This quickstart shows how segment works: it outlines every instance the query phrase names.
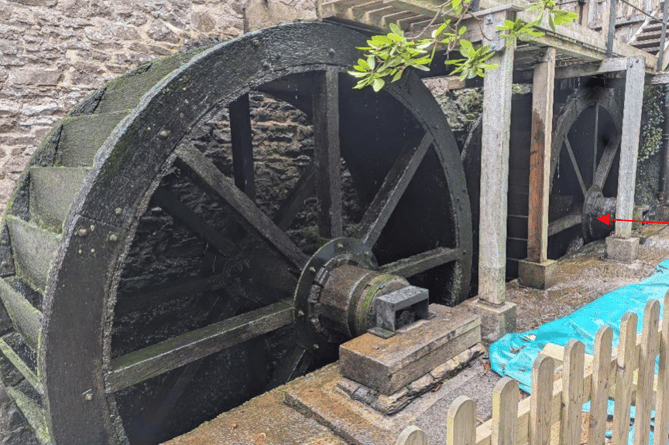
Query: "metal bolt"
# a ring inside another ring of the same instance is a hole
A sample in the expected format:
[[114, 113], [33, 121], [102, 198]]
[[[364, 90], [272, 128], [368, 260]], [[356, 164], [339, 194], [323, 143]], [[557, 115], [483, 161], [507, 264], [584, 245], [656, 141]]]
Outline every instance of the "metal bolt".
[[158, 136], [159, 138], [164, 140], [165, 139], [169, 136], [169, 132], [167, 130], [163, 130], [159, 132]]
[[95, 253], [95, 249], [93, 247], [91, 250], [91, 253]]
[[82, 228], [78, 230], [77, 235], [81, 237], [83, 237], [87, 236], [88, 232], [85, 228]]
[[314, 272], [315, 274], [316, 270], [315, 267], [311, 266], [310, 268], [309, 266], [309, 271], [312, 272]]
[[313, 349], [317, 349], [315, 350], [319, 349], [319, 345], [317, 344], [313, 344]]
[[112, 233], [112, 234], [109, 235], [109, 242], [116, 242], [118, 241], [118, 237], [117, 235]]
[[87, 390], [87, 391], [83, 393], [84, 400], [87, 401], [92, 401], [93, 397], [92, 391], [91, 390]]
[[337, 243], [337, 246], [336, 244], [337, 249], [343, 249], [344, 247], [343, 243]]
[[122, 213], [122, 209], [120, 208], [116, 208], [115, 210], [115, 214], [117, 215], [121, 215]]
[[96, 227], [95, 225], [91, 225], [90, 227], [90, 231], [92, 232], [94, 231]]
[[493, 22], [493, 15], [487, 15], [485, 18], [485, 24], [487, 25], [491, 25]]
[[331, 56], [331, 57], [335, 55], [335, 50], [332, 48], [330, 48], [328, 52], [329, 56]]
[[260, 46], [260, 43], [258, 39], [253, 39], [251, 43], [252, 43], [252, 46], [256, 47], [256, 48]]
[[304, 317], [305, 315], [305, 314], [302, 310], [298, 310], [297, 314], [299, 318], [300, 317]]
[[82, 249], [78, 249], [78, 254], [82, 255], [80, 254], [82, 254]]

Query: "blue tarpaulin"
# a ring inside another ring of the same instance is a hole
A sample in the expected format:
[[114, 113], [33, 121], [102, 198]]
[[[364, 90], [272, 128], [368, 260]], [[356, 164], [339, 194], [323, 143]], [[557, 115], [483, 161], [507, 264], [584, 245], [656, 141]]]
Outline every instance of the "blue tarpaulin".
[[[613, 329], [613, 347], [617, 346], [619, 339], [619, 328], [621, 319], [626, 312], [631, 311], [638, 314], [638, 332], [641, 332], [644, 307], [649, 299], [658, 299], [663, 306], [664, 295], [669, 289], [669, 260], [665, 260], [656, 266], [657, 273], [635, 284], [628, 285], [610, 292], [602, 296], [565, 317], [545, 324], [533, 330], [520, 333], [508, 334], [490, 346], [490, 359], [492, 370], [503, 376], [508, 376], [518, 381], [523, 391], [530, 392], [532, 365], [537, 355], [547, 343], [565, 346], [570, 339], [580, 340], [584, 344], [586, 354], [593, 354], [595, 334], [601, 326], [608, 325]], [[664, 313], [661, 307], [660, 314]]]

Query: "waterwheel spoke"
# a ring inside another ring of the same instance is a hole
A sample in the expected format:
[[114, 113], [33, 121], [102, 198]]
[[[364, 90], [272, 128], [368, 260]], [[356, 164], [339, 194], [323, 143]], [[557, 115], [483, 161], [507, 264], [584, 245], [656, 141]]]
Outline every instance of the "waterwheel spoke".
[[318, 216], [319, 234], [326, 238], [333, 238], [342, 236], [343, 225], [342, 220], [341, 158], [340, 151], [339, 126], [339, 73], [334, 71], [326, 71], [316, 75], [313, 99], [312, 114], [314, 137], [315, 160], [317, 172], [317, 194], [320, 204]]
[[181, 367], [231, 347], [292, 324], [294, 311], [292, 298], [282, 301], [184, 334], [114, 359], [111, 364], [112, 371], [107, 375], [107, 392], [112, 393]]
[[279, 362], [265, 390], [268, 391], [284, 384], [305, 373], [311, 364], [313, 358], [301, 345], [296, 345], [292, 350], [285, 354], [285, 355]]
[[272, 220], [263, 213], [243, 192], [233, 185], [225, 175], [203, 154], [194, 147], [185, 147], [179, 150], [179, 162], [192, 172], [202, 184], [228, 204], [244, 222], [253, 229], [296, 267], [301, 270], [309, 259]]
[[608, 143], [604, 150], [595, 175], [594, 185], [600, 189], [603, 189], [612, 167], [620, 145], [620, 135], [617, 135]]
[[401, 276], [407, 278], [418, 274], [447, 263], [459, 260], [463, 257], [463, 253], [462, 249], [456, 248], [450, 248], [440, 247], [435, 249], [428, 251], [387, 264], [381, 267], [382, 272]]
[[221, 255], [226, 256], [230, 255], [235, 249], [235, 244], [221, 234], [218, 230], [213, 227], [199, 215], [183, 204], [177, 196], [173, 193], [164, 188], [160, 187], [154, 192], [153, 200], [167, 213], [173, 218], [179, 221], [216, 248]]
[[575, 226], [580, 225], [582, 221], [582, 217], [581, 214], [570, 214], [553, 221], [549, 223], [548, 228], [548, 236], [551, 236]]
[[249, 98], [249, 94], [244, 94], [229, 105], [229, 114], [231, 137], [233, 164], [233, 173], [235, 185], [248, 196], [251, 200], [255, 200], [255, 188], [254, 175], [253, 154], [252, 133]]
[[316, 182], [316, 167], [314, 162], [310, 162], [296, 184], [286, 197], [274, 216], [273, 222], [282, 230], [287, 230], [291, 225], [293, 220], [304, 204], [306, 199], [313, 195]]
[[361, 240], [369, 246], [373, 246], [376, 242], [398, 203], [412, 179], [417, 169], [433, 141], [432, 135], [427, 133], [417, 147], [411, 145], [402, 151], [386, 176], [382, 185], [364, 215], [360, 224], [362, 236]]
[[592, 173], [592, 184], [594, 184], [596, 176], [597, 164], [598, 147], [599, 135], [598, 133], [599, 129], [599, 103], [595, 103], [595, 112], [594, 133], [593, 150]]
[[574, 170], [582, 192], [584, 197], [586, 196], [587, 192], [582, 176], [580, 171], [574, 154], [570, 143], [568, 137], [565, 137], [565, 145], [567, 149], [568, 154], [570, 158], [572, 166]]

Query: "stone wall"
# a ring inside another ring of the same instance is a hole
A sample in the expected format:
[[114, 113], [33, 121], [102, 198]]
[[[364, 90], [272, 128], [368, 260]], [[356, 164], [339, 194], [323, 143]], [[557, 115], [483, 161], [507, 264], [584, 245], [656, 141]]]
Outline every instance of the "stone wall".
[[[4, 208], [16, 180], [36, 147], [57, 121], [85, 96], [111, 79], [143, 63], [203, 40], [223, 40], [239, 36], [245, 28], [244, 11], [250, 0], [0, 0], [0, 212]], [[295, 16], [315, 15], [315, 0], [268, 0], [283, 11], [294, 12]]]

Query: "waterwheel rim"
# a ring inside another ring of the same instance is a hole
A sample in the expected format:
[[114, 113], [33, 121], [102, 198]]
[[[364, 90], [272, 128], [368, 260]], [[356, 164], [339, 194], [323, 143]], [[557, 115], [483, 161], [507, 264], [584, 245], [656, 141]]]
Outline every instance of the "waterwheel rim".
[[[128, 443], [123, 416], [116, 407], [113, 388], [120, 386], [112, 381], [111, 334], [114, 321], [115, 292], [121, 279], [122, 267], [134, 240], [139, 218], [154, 197], [165, 169], [176, 161], [175, 148], [196, 124], [210, 115], [216, 107], [222, 108], [256, 88], [291, 74], [314, 72], [343, 72], [358, 58], [357, 47], [367, 39], [360, 33], [338, 26], [312, 23], [288, 25], [252, 33], [209, 49], [159, 82], [115, 129], [96, 154], [93, 168], [86, 176], [68, 215], [53, 265], [49, 271], [41, 313], [34, 319], [43, 319], [40, 332], [26, 333], [38, 347], [36, 376], [45, 404], [43, 438], [56, 443]], [[455, 142], [436, 103], [417, 77], [413, 76], [388, 88], [388, 95], [416, 119], [422, 132], [413, 143], [425, 146], [431, 158], [427, 163], [443, 173], [441, 190], [447, 190], [448, 232], [445, 237], [453, 243], [441, 247], [437, 238], [434, 248], [457, 250], [456, 255], [436, 252], [453, 265], [446, 278], [435, 277], [434, 285], [446, 289], [436, 301], [453, 304], [467, 296], [471, 258], [471, 229], [468, 200]], [[290, 303], [279, 301], [268, 313], [277, 326], [291, 324], [293, 308]], [[309, 257], [303, 252], [291, 248], [286, 256], [298, 270]], [[189, 164], [188, 156], [180, 154], [178, 163]], [[385, 260], [398, 271], [406, 266]], [[198, 161], [198, 153], [192, 153], [191, 166]], [[382, 236], [367, 231], [366, 239]], [[420, 258], [423, 263], [430, 267], [430, 259]], [[277, 240], [269, 234], [271, 245]]]

